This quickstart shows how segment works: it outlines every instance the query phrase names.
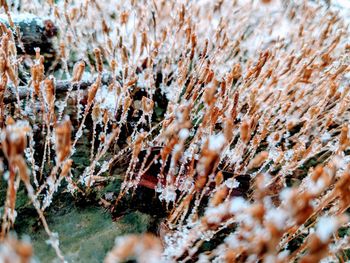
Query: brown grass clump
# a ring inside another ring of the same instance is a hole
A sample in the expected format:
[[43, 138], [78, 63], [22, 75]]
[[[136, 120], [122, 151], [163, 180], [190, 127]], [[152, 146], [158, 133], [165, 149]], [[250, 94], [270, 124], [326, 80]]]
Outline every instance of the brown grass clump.
[[[114, 215], [120, 213], [120, 203], [128, 197], [151, 190], [156, 199], [141, 200], [162, 217], [154, 234], [134, 235], [117, 238], [115, 246], [106, 257], [105, 262], [120, 262], [134, 257], [141, 262], [212, 262], [323, 262], [349, 260], [350, 154], [349, 116], [350, 66], [349, 20], [344, 9], [317, 1], [101, 1], [46, 1], [24, 1], [12, 11], [5, 1], [0, 2], [8, 20], [1, 21], [0, 68], [0, 106], [1, 143], [7, 192], [1, 216], [1, 248], [26, 259], [33, 254], [29, 247], [17, 251], [21, 241], [14, 241], [8, 235], [16, 219], [16, 196], [20, 183], [24, 185], [58, 257], [64, 262], [64, 251], [60, 251], [58, 234], [51, 231], [44, 216], [54, 197], [62, 188], [74, 196], [81, 195], [85, 198], [114, 180], [121, 180], [120, 190], [115, 190], [112, 200], [99, 200]], [[17, 52], [20, 42], [14, 18], [30, 12], [41, 17], [48, 16], [59, 32], [58, 37], [50, 35], [57, 52], [49, 56], [36, 47], [34, 56]], [[88, 140], [87, 161], [83, 171], [78, 169], [77, 154], [84, 141]], [[123, 170], [123, 178], [117, 178], [112, 172], [116, 167]], [[7, 254], [0, 254], [0, 259], [7, 260]]]

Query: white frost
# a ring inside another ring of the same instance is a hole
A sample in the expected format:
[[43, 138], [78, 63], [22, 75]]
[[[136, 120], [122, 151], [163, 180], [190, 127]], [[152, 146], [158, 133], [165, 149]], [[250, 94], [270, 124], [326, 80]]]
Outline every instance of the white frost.
[[248, 203], [244, 198], [240, 197], [235, 197], [237, 198], [233, 198], [232, 202], [231, 200], [230, 212], [233, 213], [237, 213], [247, 208], [249, 204]]
[[316, 234], [320, 239], [323, 243], [327, 242], [334, 232], [337, 230], [338, 226], [338, 221], [333, 217], [324, 216], [319, 219], [316, 230]]
[[209, 139], [209, 149], [214, 151], [218, 151], [222, 149], [222, 148], [226, 142], [226, 140], [223, 134], [221, 133], [219, 134], [210, 136]]

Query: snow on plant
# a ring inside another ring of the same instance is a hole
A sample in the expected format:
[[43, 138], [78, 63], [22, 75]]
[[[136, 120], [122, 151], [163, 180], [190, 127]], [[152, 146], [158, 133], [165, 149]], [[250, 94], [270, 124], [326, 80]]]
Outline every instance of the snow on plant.
[[[2, 218], [2, 241], [16, 219], [15, 206], [16, 190], [22, 180], [58, 256], [64, 261], [56, 233], [50, 232], [43, 213], [50, 205], [54, 194], [63, 186], [73, 194], [80, 193], [87, 195], [98, 183], [115, 179], [108, 171], [122, 160], [127, 160], [120, 191], [115, 193], [116, 199], [105, 203], [112, 212], [123, 198], [142, 188], [152, 189], [162, 203], [166, 218], [160, 223], [158, 237], [147, 235], [118, 238], [115, 246], [106, 258], [106, 262], [117, 262], [130, 258], [170, 261], [263, 262], [313, 262], [335, 258], [344, 262], [349, 258], [349, 236], [339, 236], [338, 228], [349, 227], [350, 187], [349, 155], [350, 137], [349, 130], [350, 48], [348, 23], [334, 4], [329, 7], [316, 1], [108, 1], [61, 1], [23, 1], [18, 6], [7, 0], [1, 3], [11, 26], [18, 14], [31, 13], [50, 19], [60, 33], [53, 39], [56, 49], [50, 68], [44, 65], [49, 58], [37, 48], [34, 56], [17, 54], [16, 47], [20, 45], [20, 36], [1, 22], [0, 74], [0, 121], [2, 132], [2, 150], [6, 159], [8, 193]], [[82, 174], [75, 171], [74, 156], [85, 138], [89, 138], [88, 164]]]

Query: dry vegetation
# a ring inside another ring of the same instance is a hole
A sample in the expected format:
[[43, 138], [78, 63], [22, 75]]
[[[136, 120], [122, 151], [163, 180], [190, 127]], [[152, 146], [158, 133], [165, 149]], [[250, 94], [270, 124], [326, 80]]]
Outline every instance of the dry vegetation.
[[[59, 233], [55, 233], [46, 222], [45, 213], [56, 192], [67, 191], [82, 198], [114, 179], [113, 168], [123, 169], [123, 183], [109, 198], [101, 198], [101, 204], [114, 214], [118, 214], [119, 204], [127, 196], [151, 189], [159, 202], [158, 207], [165, 216], [154, 235], [117, 237], [115, 248], [105, 257], [105, 262], [118, 262], [136, 257], [140, 262], [180, 261], [251, 262], [332, 262], [349, 260], [350, 150], [349, 114], [350, 110], [350, 43], [348, 23], [335, 7], [313, 1], [165, 1], [95, 1], [37, 1], [0, 2], [8, 20], [2, 24], [0, 54], [1, 148], [4, 156], [2, 173], [7, 182], [7, 195], [1, 215], [0, 261], [11, 262], [16, 254], [19, 262], [28, 262], [33, 252], [27, 242], [17, 240], [8, 234], [16, 219], [16, 196], [19, 186], [23, 185], [48, 236], [49, 243], [63, 262], [65, 253], [59, 247]], [[46, 30], [57, 28], [58, 36], [51, 36], [56, 52], [48, 56], [36, 48], [33, 55], [25, 54], [14, 21], [19, 14], [30, 21], [29, 12], [52, 22]], [[82, 172], [77, 172], [74, 156], [84, 137], [89, 137], [88, 164]]]

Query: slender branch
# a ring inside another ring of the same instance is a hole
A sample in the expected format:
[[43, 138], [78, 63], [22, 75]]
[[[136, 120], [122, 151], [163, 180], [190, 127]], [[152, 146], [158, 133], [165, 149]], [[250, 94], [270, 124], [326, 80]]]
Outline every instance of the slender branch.
[[[73, 90], [84, 90], [90, 87], [94, 82], [95, 81], [84, 80], [77, 83], [72, 83], [71, 81], [67, 80], [60, 80], [62, 81], [57, 81], [55, 85], [55, 90], [56, 94], [64, 93], [68, 91], [70, 89], [69, 88], [73, 87], [72, 91]], [[7, 104], [11, 103], [16, 102], [16, 92], [14, 88], [12, 87], [8, 87], [5, 93], [4, 98], [4, 103]], [[20, 100], [21, 100], [27, 97], [28, 91], [30, 88], [27, 86], [19, 86], [18, 88], [19, 96]], [[107, 74], [103, 76], [102, 80], [102, 84], [107, 85], [111, 83], [112, 79], [112, 77]]]

